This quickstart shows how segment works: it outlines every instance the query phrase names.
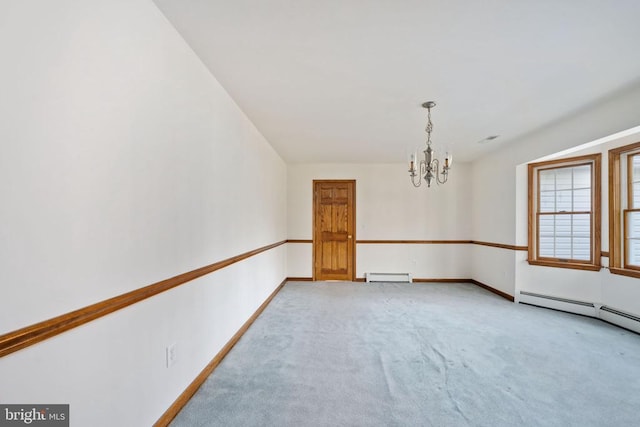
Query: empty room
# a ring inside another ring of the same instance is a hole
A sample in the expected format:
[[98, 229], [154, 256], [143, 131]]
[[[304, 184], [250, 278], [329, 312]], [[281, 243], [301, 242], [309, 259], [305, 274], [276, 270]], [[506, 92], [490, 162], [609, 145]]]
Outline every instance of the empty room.
[[113, 426], [640, 426], [640, 137], [639, 1], [496, 1], [120, 0], [5, 0], [0, 5], [0, 389], [0, 425]]

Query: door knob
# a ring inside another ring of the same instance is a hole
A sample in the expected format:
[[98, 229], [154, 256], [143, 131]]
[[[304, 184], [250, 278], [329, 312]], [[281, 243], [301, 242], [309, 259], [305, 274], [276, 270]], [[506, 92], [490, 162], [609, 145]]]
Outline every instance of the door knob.
[[348, 239], [351, 239], [352, 237], [352, 235], [348, 235]]

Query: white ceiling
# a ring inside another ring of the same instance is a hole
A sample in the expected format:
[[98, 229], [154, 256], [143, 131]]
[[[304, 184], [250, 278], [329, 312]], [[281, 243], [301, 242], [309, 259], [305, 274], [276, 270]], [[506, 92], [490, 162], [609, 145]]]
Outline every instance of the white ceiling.
[[[197, 0], [153, 0], [283, 159], [291, 163], [358, 162], [377, 163], [404, 162], [409, 152], [424, 146], [426, 113], [420, 106], [427, 99], [438, 103], [432, 111], [434, 148], [452, 150], [456, 159], [467, 161], [583, 108], [626, 87], [640, 82], [640, 0]], [[493, 134], [501, 137], [485, 145], [477, 142]]]

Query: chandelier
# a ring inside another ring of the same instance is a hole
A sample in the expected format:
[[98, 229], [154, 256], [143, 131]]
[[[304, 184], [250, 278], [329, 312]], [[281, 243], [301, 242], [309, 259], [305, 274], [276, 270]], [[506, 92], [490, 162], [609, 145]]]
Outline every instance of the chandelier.
[[[409, 166], [409, 172], [412, 184], [416, 187], [420, 187], [423, 177], [429, 188], [434, 177], [437, 184], [443, 184], [447, 182], [449, 170], [452, 164], [452, 157], [449, 153], [445, 153], [441, 172], [440, 169], [440, 162], [435, 157], [435, 153], [431, 146], [431, 134], [433, 129], [433, 125], [431, 119], [431, 109], [436, 105], [434, 101], [429, 101], [422, 104], [422, 107], [428, 109], [428, 122], [426, 128], [427, 135], [426, 148], [423, 152], [424, 154], [424, 159], [418, 162], [417, 154], [411, 154]], [[416, 174], [418, 177], [417, 183], [415, 179]]]

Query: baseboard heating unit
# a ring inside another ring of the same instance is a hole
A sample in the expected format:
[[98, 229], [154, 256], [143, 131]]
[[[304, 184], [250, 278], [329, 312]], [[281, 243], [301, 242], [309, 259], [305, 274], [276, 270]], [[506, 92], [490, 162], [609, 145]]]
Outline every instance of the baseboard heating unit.
[[599, 316], [602, 320], [618, 325], [635, 332], [640, 334], [640, 317], [606, 306], [600, 307]]
[[389, 282], [408, 283], [412, 283], [412, 275], [409, 273], [365, 273], [365, 279], [367, 283], [372, 282]]
[[595, 317], [597, 317], [597, 308], [593, 303], [581, 301], [558, 297], [546, 295], [523, 291], [519, 291], [520, 297], [518, 302], [539, 306], [585, 315]]
[[518, 302], [522, 303], [584, 315], [597, 318], [635, 332], [640, 334], [640, 317], [614, 308], [596, 303], [587, 302], [546, 295], [523, 291], [519, 291], [520, 297]]

